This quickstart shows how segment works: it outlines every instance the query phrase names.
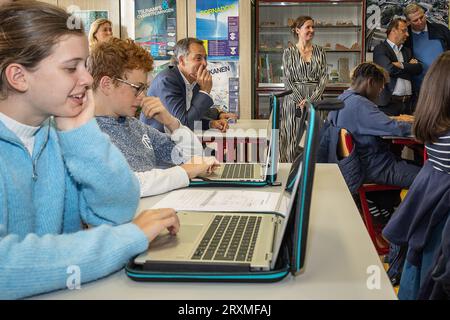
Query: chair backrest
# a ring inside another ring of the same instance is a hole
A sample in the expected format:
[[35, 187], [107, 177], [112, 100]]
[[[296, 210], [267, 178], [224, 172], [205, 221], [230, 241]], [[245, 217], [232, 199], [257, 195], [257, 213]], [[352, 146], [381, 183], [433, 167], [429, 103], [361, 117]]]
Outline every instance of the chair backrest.
[[351, 153], [354, 147], [353, 143], [353, 139], [351, 135], [347, 130], [342, 128], [341, 130], [340, 128], [338, 147], [338, 153], [339, 157], [344, 158], [348, 157]]

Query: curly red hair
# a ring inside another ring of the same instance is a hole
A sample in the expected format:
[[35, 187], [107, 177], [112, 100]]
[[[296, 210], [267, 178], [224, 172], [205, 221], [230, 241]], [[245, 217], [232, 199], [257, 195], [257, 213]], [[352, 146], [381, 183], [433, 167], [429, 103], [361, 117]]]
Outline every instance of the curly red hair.
[[87, 67], [94, 80], [93, 85], [94, 90], [98, 88], [101, 79], [105, 76], [112, 78], [120, 78], [124, 77], [125, 72], [133, 70], [142, 70], [146, 72], [149, 72], [153, 70], [153, 63], [154, 61], [151, 55], [143, 48], [130, 39], [124, 40], [113, 38], [108, 41], [97, 44], [91, 51], [90, 55], [87, 62]]

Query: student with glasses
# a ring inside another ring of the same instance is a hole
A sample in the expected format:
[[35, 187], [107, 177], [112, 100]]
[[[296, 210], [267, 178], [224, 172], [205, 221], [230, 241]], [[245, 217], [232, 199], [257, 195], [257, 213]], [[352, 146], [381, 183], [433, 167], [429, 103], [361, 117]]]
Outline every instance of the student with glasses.
[[[190, 129], [182, 125], [179, 120], [170, 114], [158, 97], [145, 97], [147, 75], [153, 68], [153, 59], [146, 51], [131, 40], [122, 40], [114, 38], [109, 41], [98, 45], [92, 50], [88, 63], [88, 69], [94, 77], [93, 85], [96, 108], [96, 119], [101, 129], [110, 136], [113, 143], [122, 151], [140, 182], [142, 197], [159, 194], [175, 189], [188, 186], [190, 179], [202, 175], [207, 175], [214, 167], [217, 162], [214, 158], [203, 158], [203, 151], [201, 143]], [[165, 134], [143, 123], [134, 117], [138, 108], [142, 108], [149, 118], [154, 119], [164, 127]]]
[[116, 77], [115, 76], [114, 80], [124, 83], [130, 86], [136, 90], [136, 92], [135, 96], [137, 97], [142, 94], [142, 93], [147, 91], [148, 87], [148, 85], [143, 83], [135, 84], [132, 83], [126, 80]]

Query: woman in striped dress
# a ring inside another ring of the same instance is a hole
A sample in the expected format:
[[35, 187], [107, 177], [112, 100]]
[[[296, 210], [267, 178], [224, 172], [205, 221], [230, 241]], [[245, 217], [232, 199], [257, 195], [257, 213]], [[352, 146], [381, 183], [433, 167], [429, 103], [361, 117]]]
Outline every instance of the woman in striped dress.
[[399, 299], [450, 299], [450, 149], [450, 76], [450, 51], [446, 51], [438, 57], [427, 72], [422, 85], [415, 113], [414, 133], [417, 139], [425, 143], [429, 159], [425, 163], [410, 188], [405, 199], [401, 204], [383, 231], [383, 236], [392, 243], [407, 249], [406, 260], [400, 282]]
[[312, 18], [308, 16], [300, 16], [294, 23], [292, 30], [293, 35], [298, 41], [296, 45], [285, 49], [283, 56], [283, 66], [286, 90], [292, 89], [293, 94], [285, 97], [280, 113], [281, 122], [280, 125], [280, 162], [292, 162], [295, 157], [297, 148], [301, 137], [297, 137], [297, 130], [301, 120], [295, 117], [296, 109], [303, 107], [305, 99], [312, 101], [320, 100], [326, 84], [327, 78], [327, 74], [326, 70], [327, 66], [325, 53], [324, 49], [319, 46], [312, 43], [314, 35], [314, 22]]

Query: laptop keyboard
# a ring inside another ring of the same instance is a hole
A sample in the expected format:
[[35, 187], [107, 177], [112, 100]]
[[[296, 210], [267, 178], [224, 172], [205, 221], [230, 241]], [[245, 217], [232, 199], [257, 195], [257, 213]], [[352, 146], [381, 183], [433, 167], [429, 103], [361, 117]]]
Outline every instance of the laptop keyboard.
[[254, 164], [248, 163], [243, 163], [241, 164], [226, 164], [224, 165], [224, 169], [222, 173], [221, 178], [228, 179], [249, 179], [254, 178], [254, 168], [255, 168]]
[[191, 259], [194, 260], [219, 260], [245, 262], [250, 262], [252, 259], [262, 218], [253, 216], [226, 216], [216, 215], [214, 219], [200, 243]]

